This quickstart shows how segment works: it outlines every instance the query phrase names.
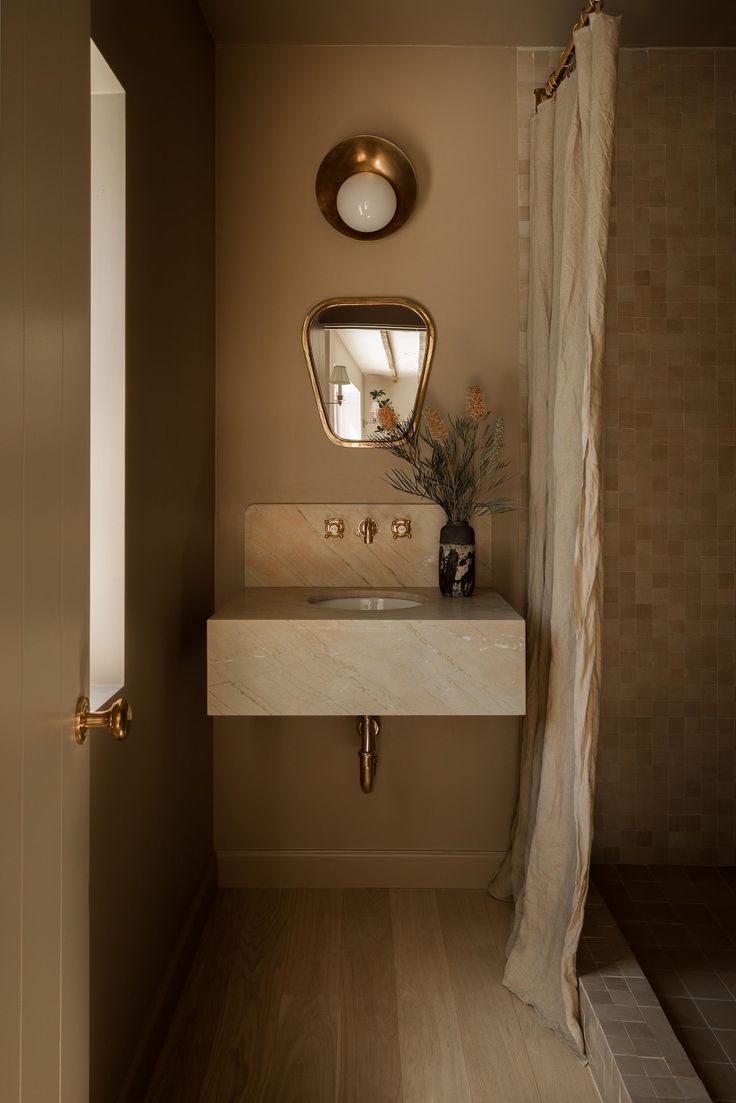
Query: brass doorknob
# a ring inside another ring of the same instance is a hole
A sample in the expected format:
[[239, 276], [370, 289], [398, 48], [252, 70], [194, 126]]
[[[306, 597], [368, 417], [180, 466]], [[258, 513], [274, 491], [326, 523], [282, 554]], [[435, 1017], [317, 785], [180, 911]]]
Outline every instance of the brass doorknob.
[[80, 697], [78, 701], [75, 719], [75, 739], [78, 744], [84, 744], [89, 731], [95, 729], [106, 729], [116, 741], [124, 740], [128, 735], [132, 722], [132, 708], [124, 698], [119, 698], [110, 705], [107, 709], [95, 712], [90, 712], [90, 703], [88, 697]]

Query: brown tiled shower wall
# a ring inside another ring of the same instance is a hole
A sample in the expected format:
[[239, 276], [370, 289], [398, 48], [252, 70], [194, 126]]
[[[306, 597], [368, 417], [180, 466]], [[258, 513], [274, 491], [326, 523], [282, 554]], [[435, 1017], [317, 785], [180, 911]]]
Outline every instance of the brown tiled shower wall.
[[[736, 49], [664, 49], [621, 51], [607, 311], [608, 317], [604, 390], [605, 594], [602, 704], [596, 806], [595, 859], [601, 862], [734, 864], [736, 858], [736, 258], [734, 203], [736, 192]], [[528, 267], [528, 122], [530, 89], [547, 74], [550, 51], [519, 51], [521, 284], [526, 287]]]

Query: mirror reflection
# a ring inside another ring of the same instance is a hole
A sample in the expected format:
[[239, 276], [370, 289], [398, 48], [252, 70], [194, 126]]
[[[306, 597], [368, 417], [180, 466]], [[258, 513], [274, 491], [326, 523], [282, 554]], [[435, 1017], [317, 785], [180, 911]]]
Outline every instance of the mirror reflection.
[[309, 313], [304, 328], [304, 345], [320, 416], [328, 436], [337, 443], [354, 446], [375, 444], [375, 438], [408, 420], [415, 424], [420, 414], [430, 366], [434, 337], [432, 322], [423, 308], [406, 300], [353, 299], [325, 302]]

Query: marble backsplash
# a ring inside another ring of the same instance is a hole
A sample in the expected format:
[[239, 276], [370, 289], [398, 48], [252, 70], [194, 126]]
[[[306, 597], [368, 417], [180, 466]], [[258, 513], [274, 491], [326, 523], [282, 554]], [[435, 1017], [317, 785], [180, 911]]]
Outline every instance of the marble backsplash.
[[[290, 586], [437, 587], [439, 533], [445, 518], [441, 508], [431, 503], [411, 503], [396, 505], [368, 503], [253, 504], [245, 512], [245, 534], [244, 581], [246, 586], [286, 587]], [[476, 586], [487, 589], [492, 583], [492, 517], [483, 515], [472, 520], [476, 535]], [[371, 544], [365, 544], [357, 529], [364, 518], [373, 518], [378, 528]], [[411, 521], [411, 537], [394, 539], [391, 526], [397, 518]], [[341, 519], [344, 523], [344, 536], [325, 538], [326, 519]]]

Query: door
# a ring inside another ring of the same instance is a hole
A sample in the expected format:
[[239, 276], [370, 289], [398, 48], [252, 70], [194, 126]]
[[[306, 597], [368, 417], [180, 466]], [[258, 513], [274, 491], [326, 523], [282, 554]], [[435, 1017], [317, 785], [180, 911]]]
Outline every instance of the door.
[[0, 517], [0, 1008], [0, 1099], [25, 1103], [84, 1103], [88, 1095], [88, 827], [89, 745], [76, 746], [73, 725], [76, 700], [87, 689], [89, 593], [89, 0], [0, 0]]

